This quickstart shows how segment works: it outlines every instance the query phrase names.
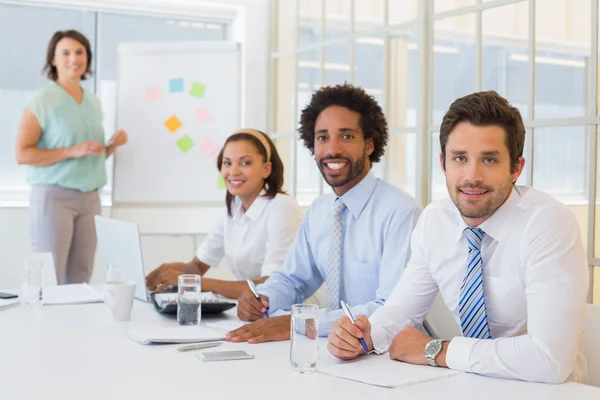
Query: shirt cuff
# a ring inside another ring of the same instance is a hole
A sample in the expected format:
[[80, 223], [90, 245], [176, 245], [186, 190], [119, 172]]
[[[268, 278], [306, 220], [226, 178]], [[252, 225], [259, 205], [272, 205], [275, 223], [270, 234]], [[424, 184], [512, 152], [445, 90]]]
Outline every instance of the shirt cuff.
[[270, 315], [278, 310], [282, 310], [280, 307], [280, 302], [277, 296], [276, 291], [269, 290], [268, 286], [263, 283], [258, 285], [257, 288], [259, 295], [263, 295], [269, 298], [269, 307], [268, 311]]
[[450, 369], [468, 372], [473, 372], [471, 366], [470, 359], [470, 355], [473, 347], [480, 339], [461, 337], [454, 337], [449, 343], [446, 356], [446, 363]]
[[371, 337], [374, 349], [377, 354], [383, 354], [389, 350], [390, 343], [388, 339], [385, 331], [382, 326], [378, 325], [372, 325], [371, 330]]

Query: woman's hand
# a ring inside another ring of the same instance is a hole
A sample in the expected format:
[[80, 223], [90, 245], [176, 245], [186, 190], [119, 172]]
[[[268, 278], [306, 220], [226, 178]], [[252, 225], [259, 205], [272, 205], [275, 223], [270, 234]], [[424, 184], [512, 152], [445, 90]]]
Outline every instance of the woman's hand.
[[127, 143], [128, 139], [128, 136], [125, 130], [119, 128], [111, 138], [109, 142], [109, 145], [113, 145], [115, 148], [123, 145]]
[[89, 140], [68, 148], [68, 154], [70, 158], [80, 158], [89, 155], [97, 156], [101, 156], [105, 150], [105, 146], [101, 143], [96, 141]]

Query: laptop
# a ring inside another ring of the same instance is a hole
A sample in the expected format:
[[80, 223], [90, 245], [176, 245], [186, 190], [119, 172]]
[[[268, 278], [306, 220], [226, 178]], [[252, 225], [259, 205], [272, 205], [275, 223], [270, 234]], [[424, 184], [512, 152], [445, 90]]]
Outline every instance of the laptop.
[[145, 271], [143, 263], [139, 230], [137, 224], [95, 215], [95, 226], [97, 237], [97, 255], [101, 264], [106, 268], [110, 263], [113, 268], [123, 271], [123, 279], [127, 281], [132, 281], [136, 283], [135, 294], [135, 298], [145, 302], [149, 302], [151, 298], [151, 294], [147, 289], [145, 281]]

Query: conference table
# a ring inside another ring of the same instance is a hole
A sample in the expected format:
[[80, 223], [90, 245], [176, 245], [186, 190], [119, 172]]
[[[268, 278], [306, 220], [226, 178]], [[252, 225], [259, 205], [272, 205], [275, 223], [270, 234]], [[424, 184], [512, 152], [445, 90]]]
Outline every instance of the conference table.
[[[241, 349], [253, 354], [255, 359], [217, 362], [203, 362], [197, 358], [198, 351], [177, 352], [178, 345], [142, 345], [130, 339], [125, 332], [131, 329], [177, 326], [174, 316], [158, 314], [152, 305], [135, 300], [131, 321], [114, 322], [106, 305], [101, 303], [80, 305], [46, 306], [36, 309], [18, 306], [0, 311], [0, 399], [20, 400], [25, 399], [279, 399], [295, 400], [328, 399], [407, 399], [482, 400], [559, 399], [600, 400], [600, 388], [573, 383], [553, 385], [488, 378], [471, 374], [463, 374], [391, 389], [338, 378], [320, 373], [300, 374], [293, 371], [289, 361], [289, 341], [259, 344], [225, 343], [217, 349]], [[319, 367], [343, 362], [331, 357], [326, 348], [326, 338], [321, 338]], [[235, 309], [216, 316], [203, 315], [203, 323], [237, 319]]]

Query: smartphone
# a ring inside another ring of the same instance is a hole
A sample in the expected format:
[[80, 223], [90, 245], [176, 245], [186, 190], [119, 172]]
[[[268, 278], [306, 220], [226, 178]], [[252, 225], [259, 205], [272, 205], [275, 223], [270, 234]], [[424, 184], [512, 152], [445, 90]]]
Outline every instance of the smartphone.
[[19, 296], [15, 294], [13, 294], [0, 292], [0, 299], [11, 299], [16, 298]]
[[241, 350], [234, 350], [232, 351], [216, 351], [202, 352], [201, 355], [203, 356], [198, 355], [198, 358], [202, 359], [202, 361], [221, 361], [232, 360], [249, 359], [253, 359], [254, 355]]

